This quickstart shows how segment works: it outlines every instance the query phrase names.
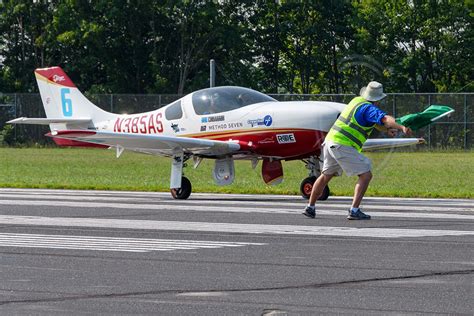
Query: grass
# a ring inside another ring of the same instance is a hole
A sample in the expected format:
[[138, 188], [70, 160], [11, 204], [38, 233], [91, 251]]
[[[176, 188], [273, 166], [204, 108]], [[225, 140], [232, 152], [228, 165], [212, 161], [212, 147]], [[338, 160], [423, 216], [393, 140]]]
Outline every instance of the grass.
[[[169, 191], [170, 159], [166, 158], [126, 152], [119, 159], [115, 159], [115, 151], [94, 149], [64, 148], [0, 148], [0, 187], [117, 190], [156, 191]], [[376, 152], [367, 154], [372, 160], [374, 177], [366, 196], [433, 197], [458, 198], [474, 198], [474, 152]], [[193, 192], [288, 194], [299, 194], [300, 181], [307, 176], [307, 171], [301, 161], [284, 162], [285, 179], [282, 184], [275, 186], [268, 186], [263, 183], [260, 174], [261, 163], [254, 171], [248, 161], [236, 161], [236, 179], [232, 185], [220, 187], [214, 184], [212, 176], [213, 161], [205, 159], [198, 169], [193, 169], [191, 160], [184, 173], [193, 183]], [[332, 195], [352, 195], [356, 177], [341, 176], [334, 179], [330, 184]]]

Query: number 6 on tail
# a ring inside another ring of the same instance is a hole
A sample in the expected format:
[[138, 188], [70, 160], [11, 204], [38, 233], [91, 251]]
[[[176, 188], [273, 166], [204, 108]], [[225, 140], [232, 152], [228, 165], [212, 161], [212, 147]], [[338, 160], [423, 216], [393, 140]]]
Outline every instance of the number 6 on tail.
[[72, 117], [72, 101], [71, 99], [66, 97], [66, 94], [70, 94], [70, 89], [68, 88], [63, 88], [59, 91], [61, 91], [61, 99], [63, 115], [66, 117]]

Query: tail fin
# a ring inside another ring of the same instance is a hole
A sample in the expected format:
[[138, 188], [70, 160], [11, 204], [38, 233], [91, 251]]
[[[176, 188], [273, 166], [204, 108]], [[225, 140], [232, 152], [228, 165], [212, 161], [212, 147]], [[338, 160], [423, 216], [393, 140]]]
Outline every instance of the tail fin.
[[78, 89], [64, 71], [59, 67], [50, 67], [50, 68], [35, 69], [35, 74], [37, 81], [46, 115], [48, 119], [63, 119], [72, 121], [76, 119], [88, 119], [91, 121], [101, 121], [109, 119], [113, 114], [105, 111], [101, 109], [88, 100]]
[[36, 118], [20, 117], [7, 122], [11, 124], [31, 124], [50, 125], [51, 132], [46, 135], [53, 137], [53, 139], [59, 146], [75, 146], [98, 147], [103, 147], [105, 146], [74, 140], [70, 140], [54, 137], [61, 131], [75, 130], [96, 129], [95, 124], [97, 122], [115, 119], [114, 118], [119, 115], [104, 111], [88, 100], [77, 88], [63, 70], [59, 67], [53, 67], [49, 68], [36, 69], [35, 74], [41, 97], [47, 118]]

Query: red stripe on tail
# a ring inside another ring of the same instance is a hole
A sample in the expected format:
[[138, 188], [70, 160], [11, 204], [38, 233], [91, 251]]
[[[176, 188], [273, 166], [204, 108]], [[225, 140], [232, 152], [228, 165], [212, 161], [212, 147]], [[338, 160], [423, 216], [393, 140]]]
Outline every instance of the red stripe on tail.
[[49, 81], [63, 86], [72, 87], [76, 87], [74, 84], [64, 71], [59, 67], [49, 67], [51, 68], [46, 68], [36, 69], [35, 72], [43, 77], [44, 77]]

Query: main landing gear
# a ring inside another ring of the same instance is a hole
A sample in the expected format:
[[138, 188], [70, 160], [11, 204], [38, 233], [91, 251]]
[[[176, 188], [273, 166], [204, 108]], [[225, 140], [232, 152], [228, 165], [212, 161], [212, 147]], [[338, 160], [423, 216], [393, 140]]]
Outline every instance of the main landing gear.
[[[321, 173], [319, 163], [320, 162], [319, 157], [313, 156], [306, 160], [302, 160], [306, 163], [306, 168], [310, 170], [309, 176], [302, 181], [300, 187], [300, 192], [303, 198], [309, 199], [314, 183]], [[325, 185], [322, 195], [317, 199], [323, 201], [328, 199], [330, 192], [329, 187]]]
[[[183, 167], [187, 165], [185, 163], [192, 155], [177, 151], [173, 156], [171, 171], [170, 187], [170, 191], [173, 198], [183, 200], [190, 197], [192, 190], [192, 186], [190, 180], [183, 176]], [[217, 185], [227, 185], [232, 183], [235, 177], [234, 160], [230, 157], [221, 157], [223, 158], [216, 159], [213, 172], [213, 177]], [[197, 168], [202, 160], [202, 157], [193, 156], [194, 164], [194, 168]]]
[[189, 179], [183, 176], [183, 167], [185, 163], [189, 158], [189, 155], [185, 155], [182, 151], [178, 151], [173, 154], [172, 161], [171, 171], [170, 186], [170, 193], [174, 199], [186, 199], [190, 196], [192, 191], [192, 187], [191, 183]]
[[170, 189], [171, 194], [174, 199], [186, 199], [190, 196], [192, 191], [192, 187], [191, 183], [189, 179], [183, 176], [181, 179], [181, 187], [179, 188], [174, 188]]

